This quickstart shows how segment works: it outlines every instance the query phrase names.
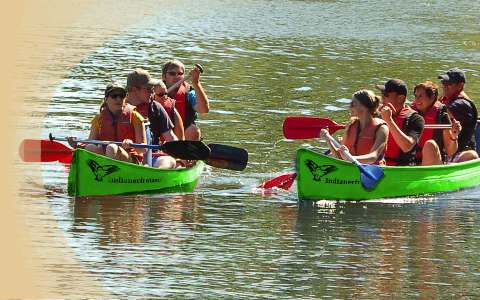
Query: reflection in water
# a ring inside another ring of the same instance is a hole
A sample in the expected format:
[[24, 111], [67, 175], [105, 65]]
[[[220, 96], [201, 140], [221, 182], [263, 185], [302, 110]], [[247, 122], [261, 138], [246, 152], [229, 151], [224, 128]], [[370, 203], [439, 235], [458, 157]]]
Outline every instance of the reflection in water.
[[[451, 207], [447, 204], [430, 199], [393, 205], [380, 203], [345, 203], [339, 204], [325, 203], [319, 208], [310, 202], [300, 206], [297, 221], [297, 232], [301, 239], [300, 248], [315, 249], [312, 253], [312, 265], [322, 269], [318, 275], [327, 280], [333, 280], [332, 285], [338, 288], [350, 285], [355, 287], [355, 295], [359, 297], [390, 295], [397, 297], [417, 297], [423, 299], [432, 299], [440, 294], [451, 295], [455, 298], [476, 293], [475, 286], [466, 282], [472, 283], [479, 277], [478, 267], [470, 265], [465, 261], [463, 244], [478, 239], [478, 233], [459, 229], [458, 222], [462, 223], [472, 216], [455, 215]], [[348, 297], [351, 291], [338, 295]], [[464, 287], [459, 290], [458, 285]]]
[[[267, 194], [254, 188], [267, 179], [291, 172], [296, 147], [326, 148], [321, 140], [285, 140], [282, 134], [282, 123], [286, 116], [301, 115], [328, 117], [340, 123], [348, 119], [348, 103], [354, 90], [373, 87], [391, 77], [403, 78], [410, 87], [455, 66], [468, 70], [468, 94], [474, 99], [480, 99], [478, 55], [480, 1], [422, 2], [407, 0], [389, 6], [380, 1], [223, 1], [197, 0], [168, 5], [159, 15], [139, 23], [140, 33], [127, 30], [91, 53], [75, 66], [59, 86], [53, 99], [33, 98], [29, 100], [38, 107], [49, 106], [43, 125], [44, 135], [85, 137], [101, 100], [103, 87], [111, 80], [126, 83], [126, 74], [135, 67], [144, 67], [159, 79], [161, 62], [170, 57], [182, 58], [188, 68], [197, 62], [203, 65], [202, 83], [211, 101], [211, 113], [200, 116], [198, 122], [207, 143], [219, 143], [245, 148], [249, 153], [249, 166], [241, 173], [210, 167], [193, 194], [90, 197], [73, 199], [66, 195], [67, 169], [59, 163], [42, 164], [44, 184], [27, 180], [21, 194], [27, 205], [39, 202], [47, 203], [77, 256], [100, 283], [121, 298], [289, 298], [293, 299], [332, 298], [351, 299], [478, 298], [480, 274], [480, 213], [479, 190], [420, 198], [348, 203], [297, 203], [295, 189]], [[451, 7], [448, 17], [456, 20], [457, 28], [445, 26], [445, 7]], [[32, 218], [44, 217], [41, 209]], [[48, 193], [44, 199], [37, 199], [42, 192]]]
[[137, 244], [142, 245], [148, 242], [149, 239], [156, 238], [164, 239], [168, 245], [169, 236], [154, 235], [166, 231], [161, 227], [171, 227], [173, 223], [181, 223], [185, 225], [184, 228], [192, 228], [200, 219], [198, 207], [194, 193], [182, 195], [170, 196], [163, 199], [148, 198], [144, 196], [108, 196], [81, 198], [75, 199], [73, 215], [74, 219], [73, 232], [86, 232], [93, 227], [95, 227], [95, 232], [99, 235], [100, 241], [103, 245], [128, 244]]

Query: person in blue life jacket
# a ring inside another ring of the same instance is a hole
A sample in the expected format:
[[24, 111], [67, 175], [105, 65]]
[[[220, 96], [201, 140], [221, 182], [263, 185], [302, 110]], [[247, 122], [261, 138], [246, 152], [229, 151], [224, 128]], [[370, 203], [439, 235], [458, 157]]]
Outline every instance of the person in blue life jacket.
[[475, 132], [477, 123], [478, 113], [477, 109], [474, 103], [469, 97], [464, 90], [464, 86], [466, 82], [465, 72], [458, 68], [452, 68], [444, 74], [437, 76], [441, 81], [443, 89], [443, 95], [439, 100], [447, 107], [447, 111], [452, 119], [454, 119], [460, 122], [462, 128], [458, 137], [458, 148], [455, 154], [448, 157], [448, 162], [461, 162], [479, 158], [476, 148]]
[[[201, 136], [201, 132], [199, 127], [195, 123], [198, 113], [205, 114], [209, 112], [210, 106], [208, 98], [199, 80], [201, 71], [195, 66], [190, 72], [192, 86], [188, 85], [186, 81], [169, 93], [169, 97], [174, 99], [176, 101], [175, 108], [179, 113], [183, 121], [185, 136], [185, 140], [200, 140]], [[176, 59], [170, 59], [163, 64], [162, 69], [162, 79], [168, 89], [169, 88], [185, 77], [185, 67], [183, 63]]]

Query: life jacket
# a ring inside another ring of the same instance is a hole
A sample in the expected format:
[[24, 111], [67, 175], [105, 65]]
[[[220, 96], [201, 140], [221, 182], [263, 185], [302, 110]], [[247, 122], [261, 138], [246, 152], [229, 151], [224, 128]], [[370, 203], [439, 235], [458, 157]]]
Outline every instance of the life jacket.
[[188, 99], [187, 95], [189, 91], [188, 84], [184, 81], [180, 86], [177, 91], [174, 95], [168, 95], [172, 98], [176, 100], [175, 107], [179, 113], [183, 121], [183, 124], [185, 129], [192, 124], [193, 124], [197, 117], [196, 113]]
[[173, 99], [169, 97], [167, 97], [167, 99], [161, 103], [161, 104], [167, 113], [170, 118], [171, 121], [174, 122], [174, 110], [176, 103], [177, 102]]
[[102, 121], [101, 124], [100, 134], [99, 139], [106, 141], [114, 141], [121, 142], [125, 139], [130, 139], [135, 142], [135, 130], [131, 122], [132, 112], [136, 107], [126, 104], [121, 114], [115, 119], [113, 115], [107, 107], [103, 108], [101, 114]]
[[[174, 120], [174, 113], [175, 105], [176, 101], [173, 99], [169, 97], [167, 97], [167, 99], [161, 103], [159, 102], [163, 107], [167, 113], [167, 114], [172, 122], [173, 124]], [[160, 140], [163, 144], [166, 141], [164, 137], [161, 135], [159, 136]]]
[[[415, 163], [415, 153], [416, 147], [413, 147], [412, 150], [407, 153], [403, 152], [395, 141], [393, 137], [391, 131], [388, 138], [387, 147], [385, 154], [386, 165], [390, 166], [403, 165], [411, 165]], [[416, 112], [408, 106], [406, 106], [399, 112], [393, 116], [393, 120], [402, 131], [406, 130], [408, 126], [409, 118]]]
[[[430, 130], [424, 130], [421, 135], [419, 141], [417, 145], [417, 163], [422, 161], [422, 152], [424, 144], [427, 140], [434, 139], [438, 145], [442, 153], [442, 157], [444, 156], [443, 135], [443, 129], [438, 129], [434, 130], [428, 129]], [[425, 121], [425, 125], [428, 124], [441, 124], [441, 118], [442, 114], [446, 113], [446, 106], [439, 101], [436, 101], [428, 111], [423, 115], [421, 114]]]
[[[375, 143], [376, 135], [377, 130], [382, 126], [387, 124], [384, 121], [378, 118], [373, 118], [371, 122], [365, 126], [361, 131], [360, 126], [360, 122], [357, 120], [349, 127], [346, 140], [344, 141], [344, 145], [348, 148], [350, 153], [355, 156], [362, 155], [370, 153], [372, 148]], [[379, 156], [375, 164], [379, 164], [384, 165], [385, 163], [384, 157], [385, 149]]]
[[[101, 114], [101, 125], [99, 137], [100, 140], [109, 141], [123, 142], [123, 140], [128, 139], [132, 140], [133, 142], [137, 142], [135, 136], [135, 129], [132, 124], [132, 113], [135, 108], [133, 105], [126, 104], [121, 113], [116, 119], [107, 107], [103, 107]], [[139, 154], [132, 148], [128, 150], [140, 160], [143, 156]]]

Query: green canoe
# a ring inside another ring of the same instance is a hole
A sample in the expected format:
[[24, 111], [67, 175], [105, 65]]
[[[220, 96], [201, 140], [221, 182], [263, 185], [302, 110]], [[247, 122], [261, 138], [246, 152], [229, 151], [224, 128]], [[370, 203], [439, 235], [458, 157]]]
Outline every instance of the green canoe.
[[80, 149], [76, 149], [73, 154], [68, 179], [68, 195], [75, 196], [110, 195], [115, 194], [127, 194], [149, 192], [171, 192], [175, 191], [192, 192], [199, 177], [204, 169], [205, 163], [199, 160], [194, 167], [188, 168], [166, 169], [159, 169], [115, 160]]
[[360, 172], [357, 166], [347, 161], [337, 159], [306, 149], [297, 149], [297, 187], [299, 200], [361, 200], [427, 194], [456, 190], [480, 185], [480, 159], [456, 164], [432, 166], [422, 166], [382, 167], [384, 175], [372, 189], [365, 189], [360, 182]]

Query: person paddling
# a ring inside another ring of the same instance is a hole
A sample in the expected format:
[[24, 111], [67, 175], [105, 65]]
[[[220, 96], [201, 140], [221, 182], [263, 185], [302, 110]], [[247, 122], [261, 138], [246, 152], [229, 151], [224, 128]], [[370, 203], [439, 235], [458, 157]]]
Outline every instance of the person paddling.
[[452, 124], [452, 128], [448, 129], [424, 130], [420, 138], [417, 148], [417, 165], [437, 165], [442, 164], [447, 160], [447, 155], [451, 156], [456, 153], [458, 146], [457, 142], [458, 136], [461, 130], [461, 126], [460, 122], [454, 119], [450, 121], [450, 118], [447, 112], [447, 107], [438, 100], [438, 86], [434, 83], [430, 81], [426, 81], [416, 85], [414, 89], [415, 100], [411, 107], [420, 113], [424, 119], [426, 124]]
[[[85, 150], [95, 153], [104, 155], [114, 159], [139, 164], [143, 158], [143, 154], [148, 150], [145, 148], [133, 148], [130, 146], [133, 142], [146, 145], [147, 141], [144, 124], [144, 118], [136, 111], [134, 107], [126, 103], [126, 89], [118, 83], [112, 83], [107, 85], [105, 92], [105, 96], [100, 107], [100, 113], [95, 116], [91, 122], [91, 126], [89, 139], [94, 140], [100, 140], [122, 142], [121, 146], [114, 144], [108, 144], [107, 146], [91, 144], [85, 145]], [[67, 140], [72, 147], [78, 147], [74, 137], [68, 137]]]
[[[328, 139], [327, 142], [334, 156], [345, 160], [349, 160], [344, 153], [347, 151], [353, 155], [356, 160], [362, 163], [369, 164], [374, 164], [385, 165], [384, 157], [385, 149], [389, 132], [388, 127], [382, 119], [375, 117], [381, 99], [369, 90], [360, 90], [353, 94], [350, 106], [352, 118], [350, 125], [348, 125], [343, 136], [342, 143], [343, 149], [337, 149]], [[325, 138], [328, 130], [323, 128], [320, 133], [320, 137]]]
[[[169, 93], [170, 97], [176, 100], [176, 107], [183, 121], [186, 140], [200, 140], [201, 132], [198, 126], [196, 126], [195, 122], [198, 113], [205, 114], [209, 112], [210, 107], [208, 98], [199, 80], [201, 71], [196, 67], [189, 72], [193, 88], [191, 87], [184, 81], [180, 86]], [[185, 68], [183, 63], [176, 59], [172, 59], [165, 62], [162, 68], [162, 79], [168, 89], [177, 82], [183, 79], [185, 75]]]
[[458, 148], [455, 154], [447, 159], [450, 162], [460, 162], [475, 159], [479, 157], [476, 151], [475, 131], [477, 123], [478, 113], [477, 109], [474, 103], [464, 91], [464, 86], [466, 82], [466, 77], [464, 71], [458, 68], [452, 68], [442, 75], [437, 76], [442, 81], [443, 91], [443, 95], [439, 101], [446, 105], [449, 115], [461, 123], [461, 130], [458, 136]]
[[423, 117], [406, 104], [407, 88], [406, 84], [401, 79], [390, 79], [383, 85], [375, 85], [382, 93], [382, 99], [383, 105], [380, 109], [381, 118], [386, 122], [389, 128], [389, 133], [387, 147], [385, 155], [386, 165], [393, 166], [416, 165], [416, 146], [422, 133], [424, 126], [424, 121]]

